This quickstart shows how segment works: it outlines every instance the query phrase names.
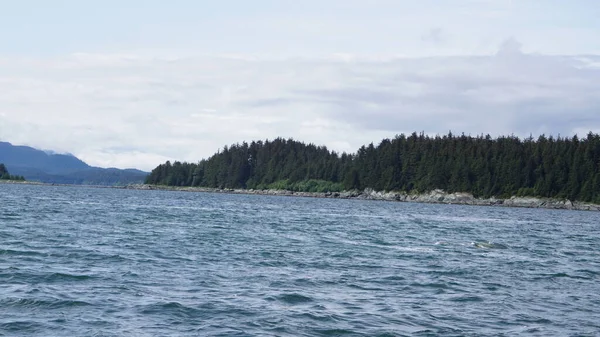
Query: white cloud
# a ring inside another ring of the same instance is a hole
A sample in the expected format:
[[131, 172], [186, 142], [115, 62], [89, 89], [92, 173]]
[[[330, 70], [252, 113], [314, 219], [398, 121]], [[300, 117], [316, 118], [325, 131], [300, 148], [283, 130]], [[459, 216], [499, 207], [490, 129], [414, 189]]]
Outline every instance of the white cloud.
[[364, 57], [342, 54], [327, 58], [270, 58], [238, 56], [153, 57], [142, 55], [77, 54], [58, 59], [0, 59], [0, 139], [41, 148], [73, 153], [93, 165], [150, 169], [167, 159], [194, 161], [209, 156], [225, 144], [282, 136], [329, 146], [339, 151], [353, 151], [361, 145], [403, 132], [424, 131], [432, 134], [449, 132], [529, 135], [542, 133], [567, 134], [600, 129], [600, 57], [591, 55], [569, 57], [522, 53], [520, 43], [509, 38], [496, 53], [489, 56], [415, 58]]

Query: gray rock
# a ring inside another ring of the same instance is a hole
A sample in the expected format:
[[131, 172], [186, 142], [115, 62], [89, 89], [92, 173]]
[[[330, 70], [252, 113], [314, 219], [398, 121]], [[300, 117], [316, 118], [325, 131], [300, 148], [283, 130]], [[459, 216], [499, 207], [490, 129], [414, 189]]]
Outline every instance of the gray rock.
[[481, 198], [475, 198], [471, 193], [459, 192], [449, 193], [440, 189], [436, 189], [425, 193], [412, 193], [392, 191], [388, 192], [376, 191], [372, 189], [368, 188], [363, 191], [358, 191], [354, 190], [348, 191], [319, 193], [286, 191], [280, 190], [266, 190], [220, 189], [196, 187], [177, 187], [161, 186], [141, 184], [136, 184], [123, 187], [128, 189], [149, 190], [159, 189], [164, 190], [195, 192], [209, 192], [243, 194], [289, 196], [324, 198], [357, 199], [408, 202], [431, 203], [457, 204], [487, 206], [521, 207], [534, 208], [547, 208], [556, 209], [600, 211], [600, 205], [575, 201], [555, 199], [530, 197], [518, 197], [514, 196], [507, 199], [501, 199], [494, 197], [485, 199]]

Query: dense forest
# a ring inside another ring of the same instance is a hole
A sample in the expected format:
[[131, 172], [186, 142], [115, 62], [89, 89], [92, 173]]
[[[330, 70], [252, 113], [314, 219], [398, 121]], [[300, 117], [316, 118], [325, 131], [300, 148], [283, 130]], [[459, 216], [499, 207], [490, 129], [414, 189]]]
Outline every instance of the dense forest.
[[435, 189], [442, 189], [449, 192], [470, 192], [477, 197], [508, 197], [513, 195], [563, 198], [600, 203], [600, 135], [591, 133], [581, 139], [576, 136], [569, 138], [539, 136], [536, 140], [531, 137], [523, 140], [513, 136], [494, 137], [486, 136], [448, 135], [431, 137], [413, 132], [410, 136], [399, 135], [392, 139], [384, 139], [377, 145], [362, 146], [355, 154], [339, 154], [324, 147], [280, 138], [270, 141], [237, 144], [224, 148], [209, 158], [196, 163], [167, 162], [156, 167], [146, 179], [146, 183], [163, 185], [229, 188], [264, 189], [268, 188], [320, 192], [370, 188], [382, 191], [426, 192]]
[[0, 180], [15, 180], [24, 181], [25, 179], [23, 176], [11, 175], [4, 164], [0, 163]]

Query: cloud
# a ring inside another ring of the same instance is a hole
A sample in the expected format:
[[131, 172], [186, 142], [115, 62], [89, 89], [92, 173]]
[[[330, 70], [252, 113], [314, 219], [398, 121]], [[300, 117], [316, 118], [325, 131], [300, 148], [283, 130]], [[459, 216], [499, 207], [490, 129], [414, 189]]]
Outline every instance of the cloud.
[[500, 47], [497, 53], [498, 56], [508, 56], [508, 57], [516, 55], [522, 55], [522, 44], [513, 37], [511, 37], [503, 42], [500, 46]]
[[150, 169], [167, 159], [193, 161], [209, 156], [225, 144], [283, 136], [329, 146], [339, 151], [354, 151], [361, 145], [400, 133], [423, 131], [430, 134], [453, 132], [479, 133], [527, 135], [545, 133], [566, 135], [600, 129], [600, 57], [592, 55], [556, 56], [524, 53], [518, 41], [509, 38], [492, 55], [418, 58], [370, 58], [348, 55], [325, 58], [268, 58], [243, 55], [179, 57], [163, 58], [143, 55], [101, 54], [79, 54], [58, 58], [0, 60], [0, 140], [75, 154], [93, 165]]
[[446, 38], [445, 38], [443, 30], [441, 28], [437, 27], [432, 29], [426, 33], [421, 36], [422, 41], [431, 43], [437, 45], [445, 42]]

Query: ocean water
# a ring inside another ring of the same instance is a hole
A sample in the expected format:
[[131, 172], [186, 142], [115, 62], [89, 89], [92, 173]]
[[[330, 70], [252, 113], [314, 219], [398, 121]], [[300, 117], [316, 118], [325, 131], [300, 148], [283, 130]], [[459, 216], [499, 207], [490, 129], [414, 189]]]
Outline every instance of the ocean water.
[[351, 200], [337, 200], [283, 197], [0, 184], [0, 336], [537, 336], [600, 336], [600, 214], [591, 212], [417, 204]]

